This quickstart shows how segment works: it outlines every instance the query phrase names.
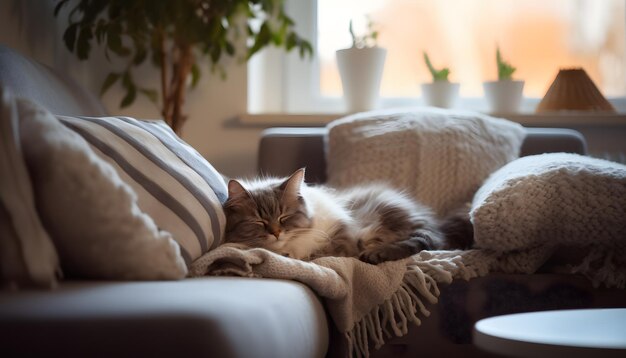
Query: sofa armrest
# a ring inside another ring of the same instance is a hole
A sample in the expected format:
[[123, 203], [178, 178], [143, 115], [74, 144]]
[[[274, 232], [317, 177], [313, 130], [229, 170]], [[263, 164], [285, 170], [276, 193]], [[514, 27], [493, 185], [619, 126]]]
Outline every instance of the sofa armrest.
[[[287, 176], [297, 169], [303, 167], [307, 167], [307, 181], [313, 183], [322, 183], [326, 181], [326, 164], [324, 139], [328, 129], [324, 127], [309, 127], [303, 128], [277, 127], [267, 129], [262, 132], [259, 146], [258, 167], [258, 173], [263, 175], [280, 176]], [[581, 133], [575, 130], [559, 128], [527, 128], [527, 135], [522, 145], [520, 156], [524, 156], [552, 152], [567, 152], [581, 154], [587, 154], [587, 147], [585, 139]]]

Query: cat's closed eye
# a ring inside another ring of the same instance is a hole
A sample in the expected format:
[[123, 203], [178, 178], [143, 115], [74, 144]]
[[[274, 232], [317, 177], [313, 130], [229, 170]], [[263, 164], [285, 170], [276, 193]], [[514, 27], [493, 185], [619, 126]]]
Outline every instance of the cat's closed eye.
[[279, 222], [282, 226], [289, 227], [305, 227], [310, 224], [309, 220], [303, 213], [298, 211], [294, 213], [283, 216], [279, 218]]

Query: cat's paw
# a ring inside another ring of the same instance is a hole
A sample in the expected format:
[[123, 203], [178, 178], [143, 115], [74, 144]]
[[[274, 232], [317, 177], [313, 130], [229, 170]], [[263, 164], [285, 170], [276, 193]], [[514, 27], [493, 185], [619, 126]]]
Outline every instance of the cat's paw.
[[359, 254], [359, 260], [372, 264], [376, 264], [388, 261], [393, 261], [403, 259], [420, 252], [420, 251], [429, 249], [428, 241], [424, 237], [414, 236], [409, 240], [372, 247], [364, 250]]
[[417, 231], [412, 233], [410, 238], [403, 243], [407, 246], [407, 250], [411, 250], [413, 255], [423, 250], [436, 250], [440, 246], [439, 242], [442, 240], [436, 235], [434, 235], [425, 231]]
[[365, 250], [359, 254], [359, 260], [372, 264], [377, 264], [388, 261], [393, 261], [397, 260], [402, 259], [409, 256], [405, 251], [394, 245], [389, 245], [385, 246], [377, 247]]
[[382, 262], [387, 261], [380, 253], [378, 250], [367, 250], [362, 252], [361, 252], [358, 257], [360, 261], [375, 265]]

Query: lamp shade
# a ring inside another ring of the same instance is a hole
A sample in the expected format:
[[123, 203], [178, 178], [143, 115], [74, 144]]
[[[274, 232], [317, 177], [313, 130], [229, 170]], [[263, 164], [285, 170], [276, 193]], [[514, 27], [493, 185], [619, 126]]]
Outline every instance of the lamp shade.
[[564, 110], [591, 111], [596, 111], [615, 112], [614, 108], [602, 94], [585, 71], [581, 68], [575, 68], [571, 69], [561, 69], [542, 100], [537, 107], [536, 112], [546, 112]]

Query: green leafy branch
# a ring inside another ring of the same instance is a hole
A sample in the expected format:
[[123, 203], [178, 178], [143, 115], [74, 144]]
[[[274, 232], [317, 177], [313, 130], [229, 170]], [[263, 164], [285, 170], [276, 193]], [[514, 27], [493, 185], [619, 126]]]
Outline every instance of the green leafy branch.
[[[236, 44], [244, 32], [247, 40], [246, 53], [239, 56], [244, 62], [264, 48], [271, 45], [283, 48], [288, 51], [298, 49], [302, 57], [312, 56], [313, 50], [311, 44], [294, 32], [294, 21], [286, 15], [283, 8], [283, 0], [180, 0], [174, 1], [147, 0], [59, 0], [53, 15], [58, 16], [62, 8], [69, 5], [68, 24], [62, 37], [67, 48], [82, 60], [88, 59], [94, 44], [102, 46], [107, 59], [118, 58], [125, 64], [123, 69], [110, 72], [101, 86], [101, 95], [118, 82], [124, 88], [125, 94], [120, 103], [121, 107], [129, 106], [134, 102], [138, 94], [142, 94], [155, 103], [159, 101], [159, 91], [140, 85], [132, 70], [148, 61], [160, 71], [160, 92], [161, 112], [165, 121], [178, 133], [186, 118], [182, 110], [187, 89], [190, 83], [192, 89], [196, 86], [202, 74], [199, 64], [201, 59], [207, 58], [212, 72], [219, 72], [224, 79], [225, 73], [220, 61], [226, 56], [234, 58], [237, 54]], [[241, 20], [247, 20], [246, 32], [240, 31]], [[250, 20], [261, 22], [258, 28], [250, 27]]]
[[440, 70], [435, 69], [430, 60], [428, 55], [425, 51], [423, 54], [425, 62], [433, 78], [433, 82], [440, 81], [449, 81], [448, 78], [450, 72], [449, 68], [444, 68]]
[[516, 68], [512, 66], [502, 58], [501, 53], [498, 46], [496, 52], [496, 57], [498, 73], [498, 80], [512, 80], [512, 76], [516, 69]]

